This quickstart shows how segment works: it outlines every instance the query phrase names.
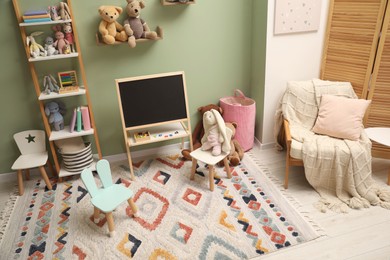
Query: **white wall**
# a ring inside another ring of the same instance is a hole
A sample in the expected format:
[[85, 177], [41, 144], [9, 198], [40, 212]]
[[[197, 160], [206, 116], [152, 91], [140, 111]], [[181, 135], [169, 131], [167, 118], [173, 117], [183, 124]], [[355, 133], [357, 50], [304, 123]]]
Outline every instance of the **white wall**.
[[273, 130], [274, 116], [276, 108], [289, 80], [306, 80], [319, 77], [324, 36], [326, 29], [329, 0], [322, 0], [322, 7], [320, 21], [320, 27], [318, 31], [312, 32], [290, 34], [278, 35], [273, 35], [274, 27], [274, 15], [275, 1], [269, 0], [268, 5], [266, 57], [265, 87], [264, 100], [264, 110], [262, 129], [258, 129], [257, 136], [261, 136], [261, 143], [264, 145], [274, 143]]

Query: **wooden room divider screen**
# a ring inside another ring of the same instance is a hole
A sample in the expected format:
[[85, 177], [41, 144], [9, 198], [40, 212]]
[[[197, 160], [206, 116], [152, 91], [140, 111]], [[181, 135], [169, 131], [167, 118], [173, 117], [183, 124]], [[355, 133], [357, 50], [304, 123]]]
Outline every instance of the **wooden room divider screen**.
[[[350, 81], [352, 84], [356, 93], [360, 98], [372, 100], [370, 109], [366, 115], [364, 122], [365, 127], [390, 127], [390, 31], [389, 27], [390, 17], [390, 7], [389, 0], [330, 0], [328, 23], [324, 46], [320, 77], [325, 80], [346, 81]], [[390, 149], [380, 144], [373, 142], [372, 156], [390, 159]]]

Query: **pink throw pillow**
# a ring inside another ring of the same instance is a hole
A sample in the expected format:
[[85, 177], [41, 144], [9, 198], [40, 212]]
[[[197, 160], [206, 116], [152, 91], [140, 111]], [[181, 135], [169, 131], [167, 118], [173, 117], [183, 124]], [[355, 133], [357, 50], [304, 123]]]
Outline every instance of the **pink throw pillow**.
[[356, 99], [327, 95], [322, 95], [317, 120], [312, 130], [314, 133], [321, 134], [343, 139], [347, 139], [355, 141], [359, 139], [363, 128], [362, 120], [368, 107], [372, 100]]

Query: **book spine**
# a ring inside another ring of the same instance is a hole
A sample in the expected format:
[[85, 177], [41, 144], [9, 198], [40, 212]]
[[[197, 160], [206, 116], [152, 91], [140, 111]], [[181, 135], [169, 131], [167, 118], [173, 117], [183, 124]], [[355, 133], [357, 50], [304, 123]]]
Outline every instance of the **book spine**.
[[43, 15], [35, 15], [27, 16], [23, 16], [21, 17], [25, 20], [28, 19], [26, 20], [33, 19], [48, 18], [50, 18], [50, 15], [49, 14], [45, 14]]
[[24, 13], [24, 16], [41, 15], [47, 14], [49, 13], [45, 10], [35, 10], [31, 11], [28, 11]]
[[87, 106], [82, 106], [84, 107], [81, 107], [82, 118], [84, 130], [90, 130], [91, 128], [90, 119], [89, 110]]
[[27, 23], [42, 22], [48, 22], [52, 20], [49, 18], [40, 18], [38, 19], [25, 19], [24, 22]]
[[70, 132], [72, 133], [74, 130], [76, 122], [77, 113], [76, 109], [76, 107], [73, 112], [72, 118], [70, 124]]
[[76, 131], [79, 132], [82, 130], [82, 116], [80, 107], [78, 107], [77, 110], [76, 128]]

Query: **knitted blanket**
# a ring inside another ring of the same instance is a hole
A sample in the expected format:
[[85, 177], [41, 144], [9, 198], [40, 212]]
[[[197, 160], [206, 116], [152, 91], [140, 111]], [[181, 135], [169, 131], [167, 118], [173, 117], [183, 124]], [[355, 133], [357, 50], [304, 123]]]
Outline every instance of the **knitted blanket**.
[[306, 178], [313, 188], [320, 194], [321, 198], [315, 207], [324, 212], [328, 209], [338, 212], [347, 212], [349, 208], [357, 209], [374, 205], [378, 205], [390, 210], [390, 189], [373, 181], [371, 174], [371, 142], [363, 129], [360, 139], [356, 141], [344, 140], [327, 136], [314, 134], [311, 130], [315, 123], [322, 94], [328, 94], [353, 98], [357, 98], [350, 83], [346, 82], [329, 82], [315, 79], [311, 81], [295, 82], [289, 82], [285, 93], [280, 103], [276, 113], [275, 136], [277, 136], [283, 118], [289, 121], [291, 135], [294, 140], [302, 143], [302, 159], [304, 163], [305, 174]]

